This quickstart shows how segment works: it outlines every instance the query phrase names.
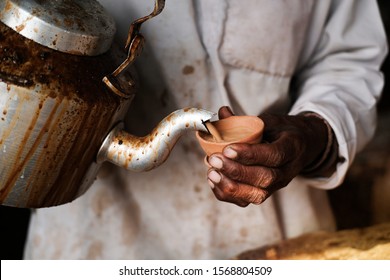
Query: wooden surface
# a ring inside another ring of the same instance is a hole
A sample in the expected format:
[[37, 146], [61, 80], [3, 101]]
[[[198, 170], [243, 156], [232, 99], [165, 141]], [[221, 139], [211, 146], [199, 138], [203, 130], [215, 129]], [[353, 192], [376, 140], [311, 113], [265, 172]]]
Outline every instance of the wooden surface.
[[245, 260], [251, 259], [252, 260], [292, 260], [290, 259], [302, 260], [390, 260], [390, 223], [384, 223], [368, 227], [338, 231], [333, 233], [327, 232], [318, 232], [307, 234], [272, 245], [244, 252], [237, 256], [236, 259]]

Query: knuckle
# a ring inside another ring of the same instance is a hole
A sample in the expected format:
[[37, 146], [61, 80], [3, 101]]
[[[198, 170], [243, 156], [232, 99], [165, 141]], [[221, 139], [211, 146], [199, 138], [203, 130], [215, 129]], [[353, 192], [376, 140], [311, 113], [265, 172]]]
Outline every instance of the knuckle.
[[234, 197], [238, 190], [238, 188], [236, 184], [227, 184], [224, 189], [223, 192], [227, 197]]
[[251, 163], [256, 162], [257, 156], [256, 150], [252, 147], [254, 146], [252, 145], [242, 143], [236, 146], [235, 147], [235, 148], [238, 152], [238, 158], [241, 162], [246, 163]]
[[264, 145], [260, 147], [255, 147], [252, 149], [247, 149], [245, 155], [245, 160], [247, 163], [254, 164], [258, 163], [259, 161], [268, 166], [276, 167], [282, 165], [286, 162], [288, 154], [287, 154], [286, 150], [282, 149], [275, 145], [269, 144], [271, 145]]
[[287, 157], [286, 152], [282, 150], [275, 153], [274, 153], [270, 156], [270, 160], [272, 164], [272, 166], [276, 166], [276, 167], [281, 165], [284, 164], [285, 161]]
[[287, 155], [285, 151], [280, 149], [276, 150], [274, 149], [270, 149], [265, 156], [265, 160], [266, 164], [273, 167], [277, 167], [283, 165], [286, 161]]
[[231, 178], [236, 179], [240, 179], [245, 176], [244, 173], [245, 173], [245, 169], [241, 168], [240, 168], [236, 166], [237, 167], [234, 167], [229, 170], [229, 174]]
[[250, 202], [254, 204], [258, 205], [265, 201], [267, 197], [267, 192], [263, 190], [257, 189], [257, 190], [253, 192], [250, 198]]
[[222, 171], [230, 178], [234, 180], [241, 181], [248, 177], [248, 172], [249, 172], [246, 167], [237, 163], [235, 163], [223, 168], [225, 169]]
[[217, 198], [220, 200], [226, 201], [230, 201], [235, 197], [238, 190], [238, 186], [236, 184], [228, 183], [221, 186], [219, 186], [220, 192], [218, 192], [218, 194]]
[[273, 169], [266, 169], [260, 174], [261, 175], [257, 177], [256, 186], [261, 187], [268, 187], [274, 184], [277, 180], [277, 172]]
[[258, 155], [256, 151], [257, 150], [247, 149], [246, 153], [243, 155], [245, 155], [245, 159], [247, 162], [254, 163], [252, 162], [257, 162]]

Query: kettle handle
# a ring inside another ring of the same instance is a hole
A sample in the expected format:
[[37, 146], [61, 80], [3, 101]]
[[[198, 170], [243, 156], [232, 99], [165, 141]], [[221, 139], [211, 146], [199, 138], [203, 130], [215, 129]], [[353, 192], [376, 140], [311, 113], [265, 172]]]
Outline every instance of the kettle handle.
[[143, 49], [145, 42], [145, 38], [140, 32], [141, 25], [146, 21], [156, 16], [161, 13], [165, 5], [165, 0], [155, 0], [155, 6], [153, 12], [148, 15], [138, 19], [133, 22], [130, 26], [125, 46], [125, 49], [127, 49], [127, 57], [119, 66], [114, 72], [108, 75], [103, 78], [103, 82], [107, 85], [110, 90], [121, 97], [128, 98], [131, 91], [134, 85], [133, 81], [129, 81], [124, 78], [119, 76], [128, 66], [134, 62], [135, 58], [139, 56]]

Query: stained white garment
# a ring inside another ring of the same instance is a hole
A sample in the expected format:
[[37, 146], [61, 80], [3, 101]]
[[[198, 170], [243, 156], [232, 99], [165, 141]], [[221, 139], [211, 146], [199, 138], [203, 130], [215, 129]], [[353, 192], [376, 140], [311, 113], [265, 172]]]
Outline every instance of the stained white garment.
[[[182, 137], [165, 163], [155, 170], [145, 173], [134, 173], [111, 166], [105, 168], [87, 193], [70, 204], [33, 211], [25, 253], [27, 259], [221, 259], [230, 258], [243, 251], [319, 229], [334, 230], [334, 222], [325, 191], [340, 185], [355, 155], [372, 136], [375, 128], [375, 106], [383, 86], [383, 78], [379, 68], [387, 52], [386, 40], [376, 1], [322, 0], [253, 0], [199, 1], [167, 0], [163, 13], [144, 24], [141, 31], [146, 38], [146, 48], [137, 61], [137, 68], [141, 81], [141, 88], [127, 116], [128, 130], [135, 134], [146, 134], [164, 117], [173, 110], [185, 107], [199, 107], [216, 112], [220, 106], [230, 105], [235, 113], [257, 115], [264, 111], [295, 114], [305, 111], [313, 111], [323, 116], [332, 126], [340, 146], [339, 153], [345, 160], [331, 177], [314, 179], [296, 178], [286, 187], [260, 205], [251, 205], [245, 208], [219, 201], [215, 198], [206, 181], [207, 168], [203, 163], [203, 155], [192, 133]], [[118, 42], [123, 45], [130, 22], [153, 11], [153, 0], [99, 0], [118, 22]]]

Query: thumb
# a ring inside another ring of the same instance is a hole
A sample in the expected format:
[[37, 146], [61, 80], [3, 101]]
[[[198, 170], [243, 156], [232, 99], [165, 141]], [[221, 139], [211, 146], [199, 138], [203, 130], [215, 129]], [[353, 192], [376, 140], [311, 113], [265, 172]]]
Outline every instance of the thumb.
[[223, 119], [234, 115], [234, 114], [229, 106], [224, 106], [219, 109], [218, 114], [219, 119]]

